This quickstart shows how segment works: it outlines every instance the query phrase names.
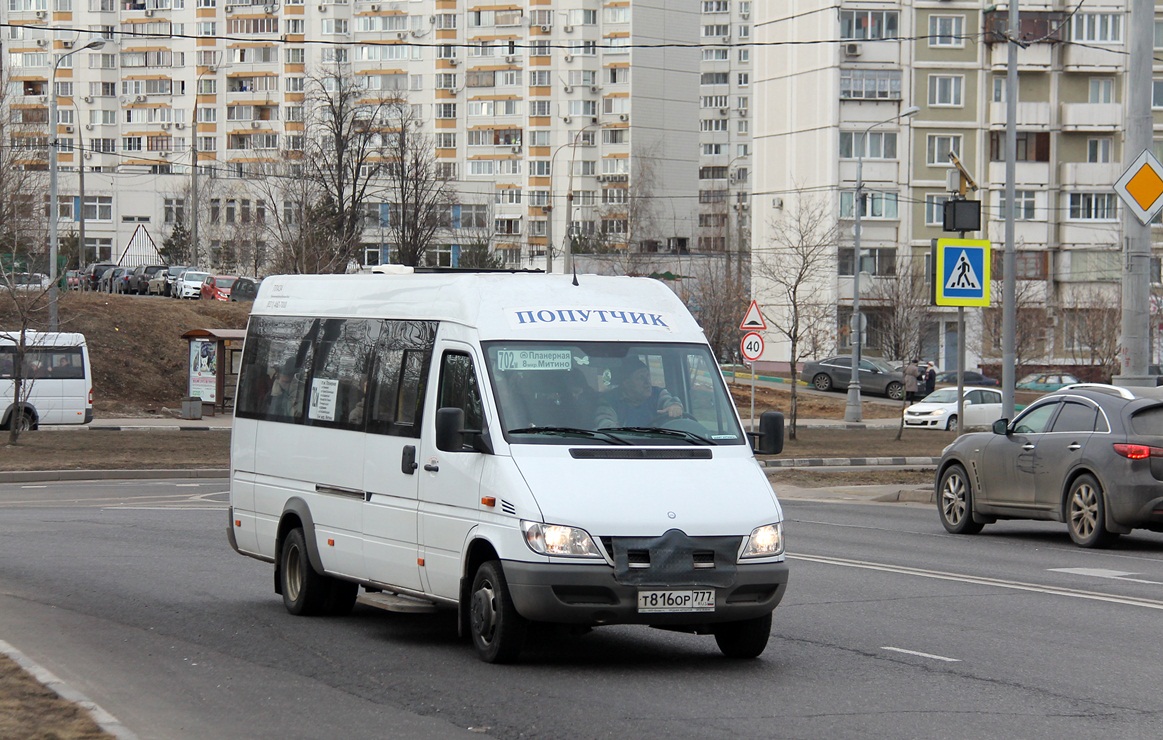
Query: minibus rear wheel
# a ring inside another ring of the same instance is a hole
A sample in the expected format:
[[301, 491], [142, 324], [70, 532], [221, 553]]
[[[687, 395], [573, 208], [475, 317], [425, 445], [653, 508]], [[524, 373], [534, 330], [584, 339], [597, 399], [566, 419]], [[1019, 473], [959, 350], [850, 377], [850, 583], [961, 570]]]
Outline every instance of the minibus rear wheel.
[[717, 624], [714, 633], [716, 642], [721, 652], [728, 658], [747, 659], [758, 657], [765, 649], [770, 637], [773, 616], [769, 613], [765, 616], [752, 619]]
[[482, 564], [475, 574], [470, 597], [470, 625], [473, 642], [479, 657], [487, 663], [509, 663], [516, 660], [522, 648], [527, 628], [527, 621], [515, 610], [500, 562], [495, 559]]
[[280, 563], [280, 575], [284, 605], [291, 614], [303, 616], [319, 615], [325, 611], [332, 592], [332, 585], [326, 577], [316, 573], [310, 562], [302, 528], [295, 528], [288, 533], [282, 547]]

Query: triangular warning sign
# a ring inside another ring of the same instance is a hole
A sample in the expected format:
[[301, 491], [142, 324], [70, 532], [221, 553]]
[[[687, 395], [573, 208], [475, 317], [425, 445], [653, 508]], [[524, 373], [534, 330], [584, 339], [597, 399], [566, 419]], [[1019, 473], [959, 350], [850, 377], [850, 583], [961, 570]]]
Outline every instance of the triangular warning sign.
[[739, 328], [744, 331], [753, 330], [766, 330], [767, 326], [756, 300], [752, 300]]
[[961, 290], [978, 291], [982, 290], [981, 281], [973, 267], [964, 249], [960, 254], [952, 268], [945, 286], [945, 290]]

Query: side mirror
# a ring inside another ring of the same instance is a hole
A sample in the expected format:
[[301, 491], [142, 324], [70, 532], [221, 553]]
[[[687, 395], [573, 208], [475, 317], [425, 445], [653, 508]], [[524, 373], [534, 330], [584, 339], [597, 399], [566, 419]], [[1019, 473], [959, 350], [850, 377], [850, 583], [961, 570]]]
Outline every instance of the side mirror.
[[464, 410], [457, 407], [445, 407], [437, 410], [435, 419], [436, 429], [436, 445], [439, 450], [450, 452], [464, 452], [466, 443], [475, 451], [489, 454], [493, 454], [493, 448], [485, 430], [464, 429]]
[[755, 453], [774, 455], [782, 452], [784, 441], [784, 417], [781, 412], [773, 411], [767, 411], [760, 416], [759, 431], [752, 436], [753, 449]]
[[451, 407], [437, 409], [435, 418], [436, 426], [436, 447], [440, 450], [450, 452], [459, 452], [463, 450], [464, 428], [464, 412], [461, 408]]
[[1009, 420], [1004, 418], [995, 421], [992, 425], [992, 432], [999, 435], [1008, 435], [1008, 430]]

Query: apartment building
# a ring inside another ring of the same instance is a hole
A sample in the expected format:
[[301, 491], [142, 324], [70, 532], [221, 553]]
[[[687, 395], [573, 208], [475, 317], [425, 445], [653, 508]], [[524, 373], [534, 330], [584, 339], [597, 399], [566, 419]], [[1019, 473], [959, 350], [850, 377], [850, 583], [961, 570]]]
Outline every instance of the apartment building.
[[[789, 216], [803, 199], [826, 201], [839, 227], [834, 260], [813, 280], [813, 292], [835, 306], [829, 318], [835, 350], [849, 349], [855, 261], [853, 232], [858, 167], [862, 169], [861, 310], [867, 316], [866, 351], [878, 354], [878, 330], [888, 310], [875, 288], [918, 265], [927, 271], [931, 239], [952, 235], [941, 231], [943, 204], [949, 196], [950, 152], [956, 153], [980, 188], [967, 196], [982, 201], [982, 231], [968, 235], [994, 243], [994, 294], [1000, 297], [1004, 237], [1007, 5], [979, 0], [886, 1], [764, 3], [757, 26], [756, 112], [755, 157], [758, 163], [754, 188], [756, 250], [772, 249], [773, 223]], [[1117, 309], [1122, 262], [1121, 206], [1111, 187], [1136, 153], [1123, 150], [1124, 125], [1127, 115], [1127, 2], [1022, 1], [1020, 7], [1019, 84], [1015, 214], [1019, 332], [1025, 327], [1026, 358], [1048, 362], [1086, 362], [1096, 348], [1096, 318]], [[997, 301], [991, 308], [967, 311], [967, 366], [1001, 358], [1001, 308]], [[939, 312], [924, 337], [924, 353], [945, 368], [956, 368], [956, 311]], [[790, 348], [771, 335], [765, 362], [787, 364]], [[774, 295], [758, 278], [753, 287], [757, 296]], [[1163, 106], [1163, 86], [1158, 83], [1154, 107]], [[914, 115], [900, 115], [913, 105], [921, 109]], [[1157, 259], [1151, 283], [1160, 283]]]
[[[426, 122], [442, 173], [454, 179], [459, 215], [440, 236], [434, 258], [443, 265], [456, 261], [459, 226], [493, 230], [494, 244], [510, 266], [562, 268], [562, 245], [623, 251], [633, 244], [649, 251], [746, 249], [744, 222], [750, 171], [750, 2], [728, 0], [677, 5], [663, 1], [529, 0], [499, 4], [475, 4], [457, 0], [311, 0], [8, 0], [0, 9], [8, 105], [22, 124], [47, 123], [47, 96], [56, 93], [61, 235], [75, 229], [84, 213], [86, 260], [110, 259], [142, 223], [160, 244], [177, 214], [198, 219], [204, 249], [219, 255], [239, 222], [278, 217], [285, 204], [264, 201], [246, 186], [256, 170], [304, 148], [309, 87], [322, 70], [347, 65], [369, 94], [401, 95]], [[364, 264], [390, 261], [393, 246], [383, 240], [374, 202], [364, 225]], [[196, 156], [201, 207], [192, 215], [188, 183]], [[738, 204], [732, 223], [704, 212], [725, 207]], [[84, 204], [77, 171], [85, 167]], [[94, 38], [106, 41], [100, 49], [85, 48]], [[557, 247], [547, 261], [550, 239]]]

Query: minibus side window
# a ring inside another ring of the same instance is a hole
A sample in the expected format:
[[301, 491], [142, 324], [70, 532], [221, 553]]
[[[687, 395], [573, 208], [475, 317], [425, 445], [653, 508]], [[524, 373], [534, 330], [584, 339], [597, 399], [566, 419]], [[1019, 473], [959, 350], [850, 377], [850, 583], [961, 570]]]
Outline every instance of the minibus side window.
[[9, 379], [14, 377], [15, 361], [15, 347], [0, 347], [0, 378], [4, 378]]
[[459, 408], [463, 410], [465, 429], [482, 430], [484, 426], [484, 420], [481, 397], [472, 359], [468, 354], [448, 352], [443, 356], [441, 370], [441, 381], [438, 408]]
[[371, 405], [367, 431], [374, 433], [414, 437], [420, 437], [420, 426], [415, 422], [422, 417], [424, 386], [430, 364], [437, 322], [409, 321], [385, 321], [376, 353], [375, 365], [369, 390]]
[[314, 348], [320, 322], [314, 319], [289, 317], [256, 317], [251, 320], [246, 341], [236, 409], [237, 416], [295, 423], [302, 419], [306, 392], [307, 376], [311, 368]]
[[315, 353], [315, 369], [312, 376], [307, 416], [308, 424], [362, 431], [364, 424], [365, 394], [368, 384], [367, 380], [373, 357], [373, 351], [380, 334], [381, 322], [355, 319], [331, 319], [323, 321], [322, 335]]

